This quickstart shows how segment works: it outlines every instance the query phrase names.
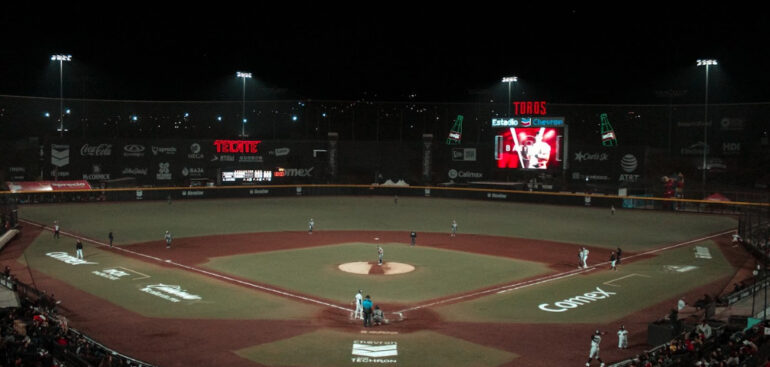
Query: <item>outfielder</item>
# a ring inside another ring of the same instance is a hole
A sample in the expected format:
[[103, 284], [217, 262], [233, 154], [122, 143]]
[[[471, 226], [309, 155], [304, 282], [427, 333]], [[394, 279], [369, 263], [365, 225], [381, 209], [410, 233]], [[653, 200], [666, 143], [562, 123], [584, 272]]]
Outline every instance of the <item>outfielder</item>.
[[56, 222], [55, 220], [54, 225], [54, 237], [55, 239], [59, 239], [60, 237], [60, 227], [57, 220]]
[[170, 232], [168, 231], [166, 231], [164, 236], [166, 244], [166, 248], [170, 248], [171, 246], [172, 240], [172, 236]]
[[76, 257], [81, 260], [84, 259], [83, 254], [83, 245], [81, 241], [82, 240], [77, 240], [76, 245]]
[[314, 222], [313, 218], [310, 218], [308, 225], [308, 233], [312, 235], [314, 226]]
[[600, 362], [600, 367], [604, 367], [605, 365], [599, 355], [600, 349], [601, 336], [607, 333], [605, 332], [601, 332], [597, 329], [591, 337], [591, 346], [588, 360], [586, 363], [587, 367], [591, 365], [591, 361], [595, 358]]
[[618, 348], [621, 349], [626, 349], [628, 346], [628, 332], [624, 327], [622, 324], [617, 334], [618, 336]]
[[356, 307], [354, 313], [354, 319], [363, 319], [363, 311], [362, 300], [363, 302], [362, 290], [358, 290], [358, 293], [356, 293], [354, 302]]
[[451, 226], [451, 237], [455, 237], [456, 236], [457, 228], [457, 224], [456, 220], [453, 220]]

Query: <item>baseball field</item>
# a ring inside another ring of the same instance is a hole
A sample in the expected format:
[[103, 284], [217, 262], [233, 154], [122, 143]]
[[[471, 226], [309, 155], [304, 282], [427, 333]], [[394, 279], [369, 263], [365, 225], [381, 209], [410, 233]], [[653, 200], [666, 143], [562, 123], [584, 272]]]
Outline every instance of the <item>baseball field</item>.
[[[706, 293], [717, 294], [730, 287], [737, 276], [752, 266], [750, 256], [728, 241], [738, 221], [728, 216], [620, 209], [613, 215], [608, 208], [559, 206], [429, 198], [402, 197], [396, 205], [391, 197], [366, 197], [310, 197], [175, 201], [28, 205], [20, 207], [19, 215], [24, 221], [22, 235], [0, 253], [0, 257], [22, 281], [32, 282], [61, 300], [61, 311], [73, 326], [119, 352], [159, 366], [335, 366], [399, 365], [406, 366], [533, 366], [582, 365], [588, 355], [589, 337], [596, 328], [610, 333], [601, 344], [604, 361], [619, 361], [645, 350], [647, 323], [665, 315], [681, 295], [692, 301]], [[388, 324], [366, 328], [352, 317], [354, 294], [360, 289], [385, 311]], [[630, 331], [629, 350], [617, 350], [614, 334], [622, 323]], [[620, 246], [624, 256], [617, 270], [609, 270], [609, 256]], [[578, 252], [583, 246], [589, 250], [588, 269], [577, 268]], [[75, 259], [75, 238], [85, 239], [85, 259]], [[50, 229], [55, 220], [62, 226], [62, 237], [54, 240]], [[348, 272], [346, 264], [362, 263], [364, 271]], [[384, 265], [376, 266], [378, 245], [384, 252]], [[457, 237], [449, 236], [452, 219], [459, 224]], [[166, 248], [164, 232], [173, 234], [172, 247]], [[113, 248], [108, 245], [107, 234], [112, 231], [116, 239]], [[417, 232], [416, 246], [409, 246], [411, 231]], [[313, 234], [307, 233], [310, 217], [315, 221]]]

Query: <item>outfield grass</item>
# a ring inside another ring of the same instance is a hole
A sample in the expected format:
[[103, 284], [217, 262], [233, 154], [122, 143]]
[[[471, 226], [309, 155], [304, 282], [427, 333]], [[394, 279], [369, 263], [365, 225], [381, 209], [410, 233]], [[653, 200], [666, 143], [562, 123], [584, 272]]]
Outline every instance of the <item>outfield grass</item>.
[[[716, 244], [709, 240], [696, 245], [709, 249], [712, 259], [695, 258], [694, 246], [688, 246], [664, 252], [654, 258], [620, 266], [618, 271], [609, 271], [608, 266], [583, 275], [578, 275], [536, 286], [494, 295], [462, 303], [439, 307], [438, 310], [446, 319], [454, 321], [553, 323], [592, 323], [616, 320], [666, 299], [671, 298], [703, 285], [734, 274], [735, 270], [724, 257]], [[597, 287], [604, 291], [616, 293], [604, 299], [599, 299], [562, 312], [548, 312], [541, 310], [538, 306], [547, 302], [550, 309], [565, 309], [554, 303], [590, 292], [595, 292]], [[672, 265], [681, 270], [686, 266], [697, 267], [692, 270], [679, 273]]]
[[545, 264], [484, 255], [392, 243], [380, 244], [385, 252], [385, 261], [407, 263], [416, 267], [415, 271], [399, 275], [377, 276], [346, 273], [338, 269], [337, 265], [348, 262], [376, 260], [376, 245], [369, 243], [351, 243], [338, 245], [214, 258], [204, 266], [241, 277], [345, 303], [350, 302], [358, 289], [363, 289], [366, 294], [370, 294], [376, 302], [410, 303], [449, 295], [542, 274], [550, 271]]
[[376, 335], [354, 334], [328, 330], [322, 330], [275, 342], [238, 350], [235, 354], [264, 365], [336, 367], [341, 366], [361, 366], [363, 362], [353, 362], [355, 356], [351, 353], [354, 341], [394, 343], [398, 355], [394, 356], [382, 357], [382, 359], [395, 360], [395, 363], [363, 363], [367, 365], [431, 366], [477, 367], [498, 366], [516, 358], [515, 354], [483, 346], [429, 331], [421, 331], [409, 334], [389, 335]]
[[448, 232], [452, 218], [457, 220], [460, 232], [558, 241], [613, 248], [619, 246], [628, 251], [636, 251], [668, 243], [676, 243], [706, 234], [735, 228], [737, 224], [732, 217], [638, 210], [620, 210], [612, 217], [608, 209], [482, 201], [403, 197], [396, 206], [391, 197], [302, 197], [298, 198], [276, 198], [176, 201], [170, 205], [165, 202], [77, 203], [54, 205], [25, 205], [20, 207], [20, 217], [49, 225], [58, 219], [64, 231], [73, 231], [105, 241], [110, 230], [114, 231], [118, 244], [160, 240], [167, 229], [177, 237], [192, 237], [204, 235], [274, 231], [305, 231], [309, 217], [314, 217], [317, 230], [379, 230], [431, 232]]
[[[296, 302], [280, 297], [238, 286], [180, 269], [164, 267], [98, 249], [86, 243], [85, 250], [85, 261], [97, 264], [72, 265], [46, 255], [48, 253], [65, 252], [74, 257], [75, 241], [67, 236], [55, 241], [49, 232], [44, 232], [26, 249], [26, 256], [17, 259], [36, 270], [95, 296], [127, 309], [149, 317], [219, 319], [308, 319], [318, 308], [305, 303]], [[158, 293], [180, 300], [175, 302], [141, 291], [149, 285], [178, 285], [188, 293], [202, 298], [189, 300], [162, 291]], [[112, 281], [93, 272], [116, 274], [115, 270], [128, 274]]]

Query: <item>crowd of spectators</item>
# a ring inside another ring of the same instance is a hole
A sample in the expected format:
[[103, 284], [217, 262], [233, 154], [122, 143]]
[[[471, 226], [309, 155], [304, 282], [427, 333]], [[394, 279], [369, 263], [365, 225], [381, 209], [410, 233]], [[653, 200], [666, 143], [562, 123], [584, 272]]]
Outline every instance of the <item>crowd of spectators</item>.
[[[21, 307], [0, 308], [0, 366], [19, 366], [60, 367], [69, 366], [92, 367], [145, 366], [134, 361], [130, 361], [97, 344], [78, 332], [69, 328], [66, 318], [56, 314], [57, 302], [54, 297], [41, 293], [37, 300], [33, 301], [21, 296]], [[4, 272], [3, 280], [10, 279]]]
[[691, 331], [684, 333], [655, 351], [647, 352], [637, 356], [626, 366], [637, 367], [701, 366], [716, 367], [747, 366], [770, 366], [770, 360], [761, 358], [758, 354], [760, 348], [770, 339], [764, 335], [765, 328], [770, 326], [770, 321], [756, 325], [746, 331], [726, 332], [719, 334], [713, 333], [704, 321]]

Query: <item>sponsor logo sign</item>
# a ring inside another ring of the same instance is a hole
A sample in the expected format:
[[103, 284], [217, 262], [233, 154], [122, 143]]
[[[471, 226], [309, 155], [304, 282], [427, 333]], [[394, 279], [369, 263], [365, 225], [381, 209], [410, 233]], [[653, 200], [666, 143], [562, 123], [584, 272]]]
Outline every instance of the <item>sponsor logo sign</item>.
[[177, 151], [176, 147], [170, 147], [152, 146], [151, 148], [153, 155], [157, 156], [158, 155], [175, 155]]
[[76, 257], [72, 256], [65, 252], [50, 252], [45, 255], [55, 259], [71, 265], [97, 264], [99, 264], [95, 262], [91, 262], [80, 259]]
[[81, 156], [88, 156], [101, 157], [110, 156], [112, 152], [112, 144], [102, 144], [94, 145], [84, 144], [80, 150]]
[[90, 180], [109, 180], [110, 178], [110, 174], [106, 173], [102, 173], [101, 165], [97, 164], [93, 164], [92, 167], [92, 173], [88, 174], [83, 174], [83, 179]]
[[234, 162], [235, 160], [235, 156], [233, 155], [213, 155], [212, 159], [210, 160], [213, 162], [219, 161], [224, 162]]
[[9, 174], [9, 178], [12, 180], [24, 180], [26, 171], [25, 167], [9, 167], [8, 170]]
[[312, 177], [312, 171], [314, 170], [314, 166], [309, 168], [279, 168], [274, 174], [275, 177]]
[[264, 195], [269, 194], [269, 190], [267, 189], [250, 189], [249, 192], [250, 195]]
[[397, 342], [393, 341], [372, 341], [356, 340], [353, 342], [351, 362], [356, 363], [376, 363], [380, 364], [385, 363], [397, 363], [397, 360], [392, 358], [398, 356]]
[[182, 170], [182, 176], [187, 177], [200, 177], [204, 176], [204, 169], [202, 168], [192, 168], [184, 167]]
[[589, 292], [557, 302], [552, 305], [548, 303], [539, 304], [538, 308], [547, 312], [565, 312], [578, 307], [594, 302], [605, 299], [617, 294], [614, 292], [605, 291], [596, 286], [596, 291]]
[[190, 147], [190, 153], [186, 156], [190, 159], [203, 159], [204, 155], [199, 152], [201, 152], [201, 148], [200, 144], [196, 143], [192, 143]]
[[575, 162], [592, 161], [606, 161], [609, 159], [609, 155], [607, 153], [597, 152], [595, 153], [577, 152], [574, 157]]
[[124, 175], [141, 176], [147, 176], [148, 172], [148, 168], [124, 168], [121, 173]]
[[492, 119], [492, 127], [556, 127], [564, 125], [564, 117], [522, 117], [520, 118], [510, 118], [504, 119], [496, 118]]
[[723, 142], [722, 145], [722, 151], [724, 155], [733, 155], [740, 154], [741, 148], [741, 143], [731, 142]]
[[452, 161], [476, 161], [476, 148], [454, 148], [452, 151]]
[[741, 118], [732, 118], [724, 117], [720, 122], [720, 126], [722, 130], [743, 130], [744, 128], [744, 120]]
[[158, 171], [156, 175], [156, 179], [159, 180], [171, 180], [172, 176], [170, 170], [170, 163], [166, 162], [162, 162], [160, 163], [159, 164]]
[[255, 140], [251, 141], [243, 140], [215, 140], [214, 144], [217, 153], [233, 153], [250, 154], [254, 154], [258, 153], [258, 146], [261, 142], [261, 140]]
[[130, 275], [131, 274], [122, 270], [111, 268], [107, 268], [109, 269], [104, 269], [100, 271], [92, 271], [92, 274], [111, 280], [117, 280], [123, 277]]
[[200, 190], [183, 190], [182, 192], [182, 196], [189, 197], [202, 196], [204, 195], [204, 191]]
[[496, 199], [507, 199], [507, 194], [497, 193], [487, 193], [487, 198]]
[[261, 156], [246, 156], [242, 155], [238, 157], [238, 162], [241, 163], [262, 163], [263, 161], [263, 157]]
[[706, 153], [709, 153], [709, 146], [702, 142], [698, 142], [696, 143], [689, 146], [690, 147], [683, 148], [682, 147], [680, 151], [681, 155], [703, 155], [705, 149]]
[[144, 157], [145, 153], [145, 148], [143, 145], [133, 144], [128, 144], [123, 147], [123, 156], [126, 157]]
[[175, 303], [185, 300], [190, 301], [199, 300], [203, 299], [200, 296], [190, 293], [183, 289], [178, 285], [167, 285], [162, 283], [160, 284], [148, 285], [140, 289], [140, 291], [156, 296]]
[[143, 191], [141, 190], [137, 190], [136, 193], [136, 200], [142, 200], [143, 198]]
[[51, 164], [57, 167], [61, 167], [65, 166], [69, 164], [69, 145], [65, 145], [51, 144]]
[[621, 168], [625, 173], [621, 173], [619, 177], [619, 182], [639, 182], [640, 174], [632, 174], [638, 167], [638, 162], [635, 156], [631, 154], [627, 154], [622, 157], [621, 162]]
[[454, 169], [450, 169], [448, 172], [448, 176], [450, 179], [461, 178], [481, 178], [483, 177], [483, 173], [478, 172], [464, 171], [460, 170], [460, 171]]
[[274, 155], [276, 157], [287, 156], [290, 152], [290, 148], [285, 147], [283, 148], [277, 148], [272, 151], [269, 152], [270, 155]]

